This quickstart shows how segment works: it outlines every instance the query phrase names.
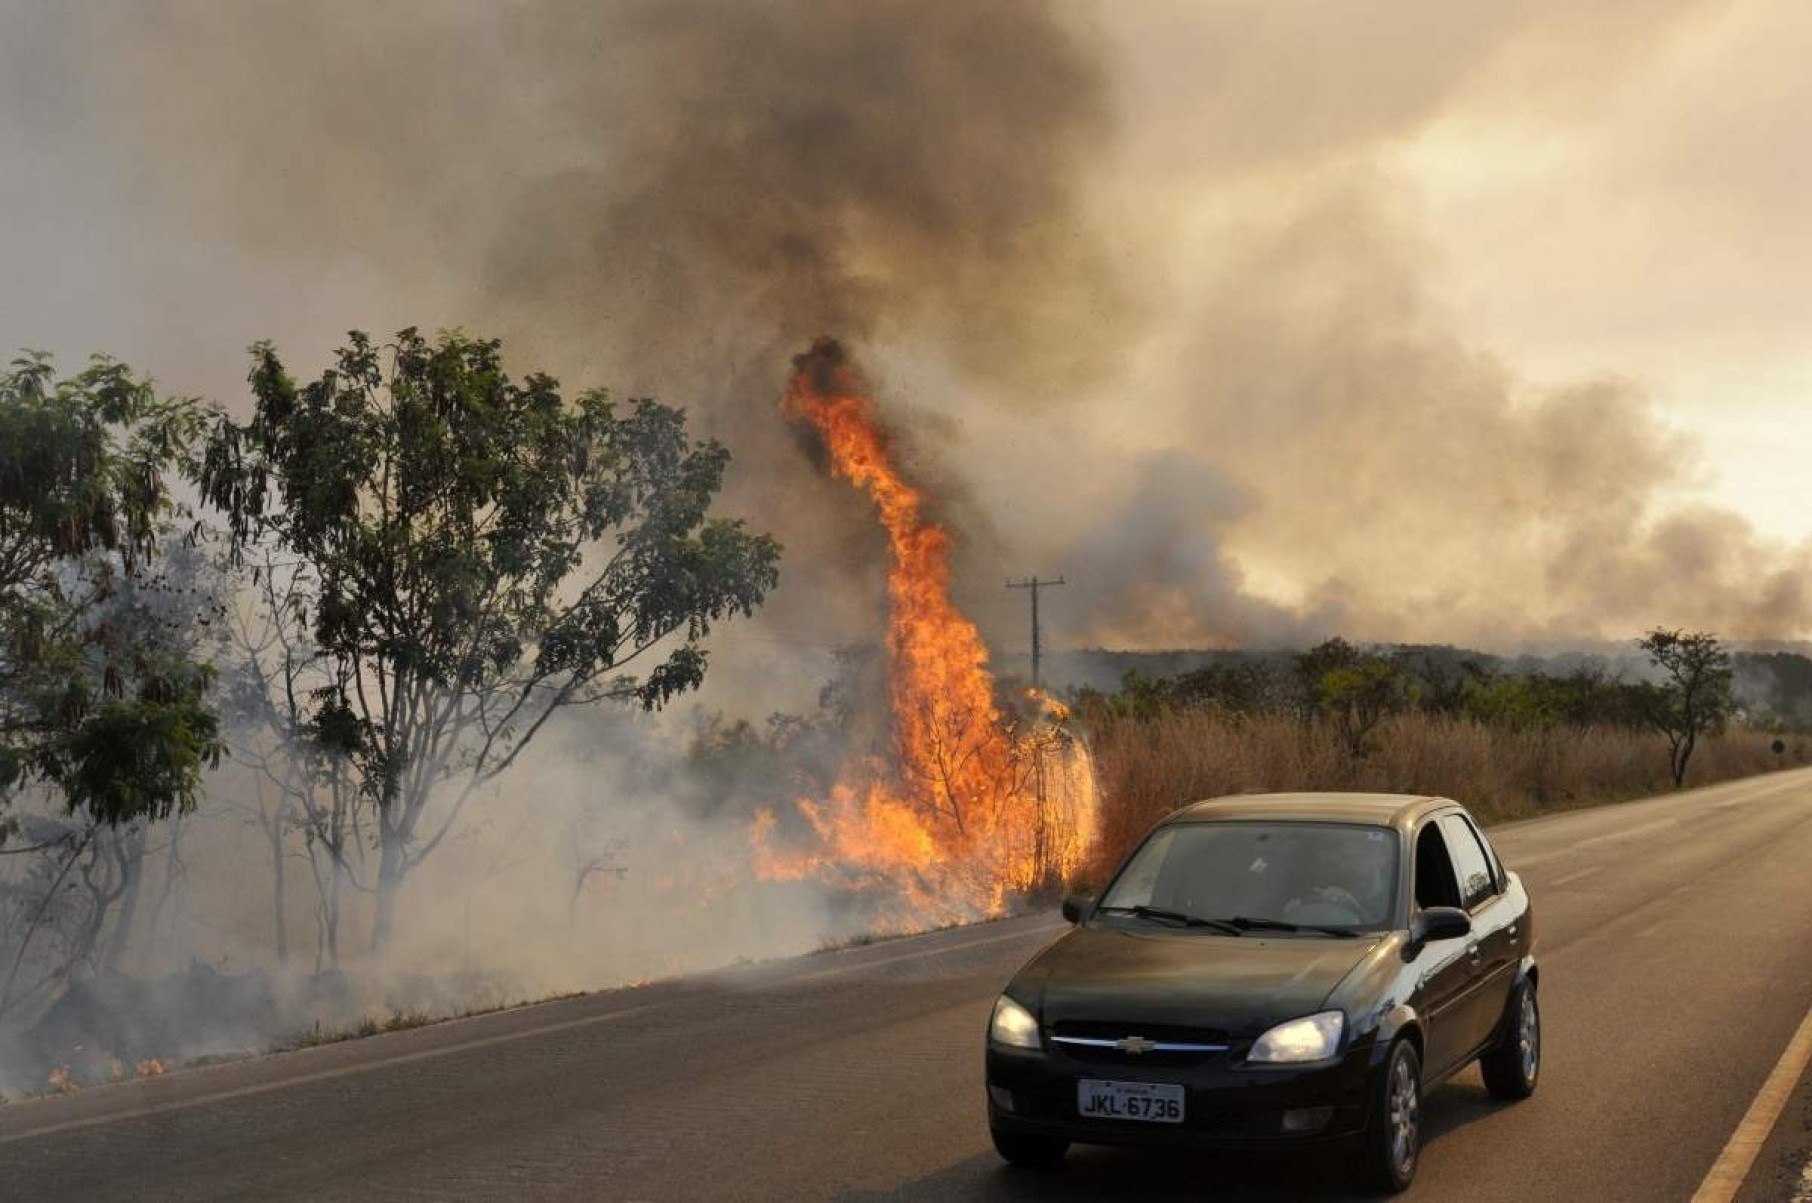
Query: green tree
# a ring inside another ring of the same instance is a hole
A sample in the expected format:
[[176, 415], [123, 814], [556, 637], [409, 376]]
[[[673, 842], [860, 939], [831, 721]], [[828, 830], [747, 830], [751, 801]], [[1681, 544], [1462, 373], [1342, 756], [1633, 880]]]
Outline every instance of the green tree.
[[1530, 730], [1551, 727], [1558, 721], [1543, 690], [1543, 678], [1530, 674], [1517, 676], [1503, 675], [1477, 678], [1466, 683], [1461, 712], [1467, 716], [1488, 725], [1516, 730]]
[[1733, 678], [1729, 656], [1715, 634], [1655, 628], [1636, 642], [1661, 672], [1663, 681], [1648, 691], [1647, 719], [1668, 739], [1671, 775], [1676, 789], [1684, 786], [1689, 762], [1701, 734], [1721, 730], [1734, 711]]
[[1333, 722], [1349, 755], [1356, 760], [1367, 753], [1371, 734], [1385, 718], [1406, 708], [1413, 700], [1410, 680], [1389, 657], [1356, 648], [1336, 636], [1298, 655], [1296, 671], [1314, 708]]
[[1122, 717], [1143, 721], [1154, 719], [1168, 712], [1172, 707], [1171, 682], [1167, 679], [1154, 676], [1133, 668], [1122, 675], [1118, 692], [1109, 699], [1114, 713]]
[[720, 445], [688, 441], [682, 411], [645, 399], [619, 410], [602, 390], [585, 391], [569, 404], [546, 374], [512, 380], [503, 370], [499, 343], [452, 333], [430, 342], [410, 328], [382, 347], [357, 331], [318, 380], [298, 387], [268, 342], [253, 347], [250, 377], [256, 408], [249, 424], [222, 420], [208, 446], [201, 480], [206, 498], [226, 514], [237, 542], [268, 541], [292, 556], [313, 582], [313, 603], [293, 606], [286, 618], [307, 622], [323, 679], [307, 698], [307, 730], [322, 747], [346, 756], [376, 812], [379, 859], [374, 948], [392, 934], [397, 893], [407, 874], [441, 843], [476, 790], [506, 773], [553, 715], [564, 707], [626, 698], [651, 708], [702, 682], [707, 662], [702, 643], [713, 622], [753, 611], [777, 581], [778, 544], [710, 512], [730, 456]]
[[1168, 683], [1169, 699], [1179, 706], [1186, 708], [1215, 708], [1233, 714], [1256, 714], [1275, 707], [1288, 689], [1272, 666], [1261, 662], [1226, 664], [1211, 664], [1177, 676]]
[[204, 430], [208, 412], [191, 400], [162, 398], [121, 364], [98, 357], [81, 373], [59, 381], [46, 355], [17, 358], [0, 376], [0, 811], [24, 789], [37, 788], [109, 827], [194, 807], [203, 773], [221, 752], [216, 719], [207, 699], [212, 674], [172, 632], [199, 616], [177, 610], [151, 620], [134, 592], [176, 517], [167, 476], [192, 466], [188, 450]]

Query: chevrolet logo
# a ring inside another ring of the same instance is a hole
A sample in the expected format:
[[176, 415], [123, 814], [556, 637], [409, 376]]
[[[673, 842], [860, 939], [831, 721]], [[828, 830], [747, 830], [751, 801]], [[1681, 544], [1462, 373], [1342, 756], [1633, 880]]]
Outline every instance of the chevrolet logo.
[[1129, 1036], [1115, 1041], [1114, 1047], [1119, 1051], [1133, 1055], [1139, 1055], [1153, 1050], [1157, 1043], [1141, 1036]]

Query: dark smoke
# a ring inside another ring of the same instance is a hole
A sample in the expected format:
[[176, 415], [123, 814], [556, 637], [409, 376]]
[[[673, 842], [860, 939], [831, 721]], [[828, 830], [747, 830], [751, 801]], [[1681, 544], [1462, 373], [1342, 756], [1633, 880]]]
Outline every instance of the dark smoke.
[[1088, 566], [1064, 599], [1065, 610], [1084, 624], [1092, 639], [1107, 647], [1151, 646], [1154, 632], [1170, 647], [1220, 648], [1305, 643], [1339, 626], [1342, 615], [1333, 607], [1311, 607], [1300, 613], [1250, 597], [1218, 530], [1250, 512], [1257, 500], [1212, 463], [1179, 449], [1153, 454], [1137, 465], [1133, 487], [1121, 504], [1106, 511], [1098, 523], [1081, 534], [1067, 558]]
[[[1080, 181], [1113, 132], [1105, 67], [1080, 34], [1034, 2], [924, 6], [899, 0], [854, 4], [800, 0], [755, 4], [620, 1], [509, 6], [181, 5], [132, 10], [98, 79], [147, 193], [176, 219], [228, 232], [261, 257], [300, 264], [344, 257], [375, 265], [442, 322], [499, 332], [522, 360], [683, 403], [739, 456], [729, 504], [775, 525], [790, 553], [771, 621], [870, 634], [880, 589], [848, 590], [849, 571], [878, 567], [874, 526], [860, 499], [813, 470], [774, 411], [788, 356], [816, 334], [935, 347], [964, 377], [991, 381], [1003, 395], [1045, 396], [1052, 382], [1089, 373], [1088, 347], [1125, 309], [1101, 242], [1082, 214]], [[933, 447], [922, 448], [919, 467], [935, 475]]]
[[1397, 149], [1447, 120], [1582, 122], [1619, 89], [1644, 83], [1708, 8], [1702, 3], [1510, 6], [1487, 15], [1421, 3], [1392, 16], [1321, 6], [1076, 6], [615, 1], [601, 4], [172, 4], [79, 10], [45, 23], [80, 72], [96, 134], [118, 157], [141, 225], [232, 239], [272, 273], [355, 263], [384, 281], [385, 312], [346, 314], [345, 325], [458, 324], [501, 334], [523, 363], [680, 401], [738, 453], [731, 504], [777, 527], [791, 554], [769, 624], [833, 639], [872, 635], [881, 595], [878, 536], [860, 498], [820, 474], [773, 412], [789, 356], [820, 332], [848, 339], [959, 537], [959, 584], [995, 639], [1024, 640], [996, 585], [1003, 572], [1063, 572], [1079, 583], [1051, 615], [1054, 639], [1148, 645], [1292, 641], [1339, 627], [1358, 637], [1475, 641], [1626, 636], [1646, 622], [1701, 624], [1748, 636], [1805, 632], [1807, 553], [1772, 542], [1726, 510], [1681, 503], [1698, 478], [1689, 441], [1666, 428], [1630, 379], [1532, 387], [1444, 313]]
[[855, 340], [919, 339], [937, 346], [972, 374], [1065, 374], [1086, 365], [1081, 334], [1099, 334], [1118, 294], [1079, 207], [1081, 170], [1102, 152], [1111, 131], [1107, 83], [1100, 58], [1040, 4], [1002, 3], [925, 8], [896, 0], [856, 5], [799, 0], [755, 5], [622, 1], [511, 6], [177, 5], [136, 11], [101, 78], [151, 192], [192, 221], [228, 230], [262, 254], [357, 256], [446, 291], [449, 315], [496, 321], [501, 307], [517, 333], [645, 384], [673, 387], [675, 374], [724, 389], [724, 367], [827, 331]]

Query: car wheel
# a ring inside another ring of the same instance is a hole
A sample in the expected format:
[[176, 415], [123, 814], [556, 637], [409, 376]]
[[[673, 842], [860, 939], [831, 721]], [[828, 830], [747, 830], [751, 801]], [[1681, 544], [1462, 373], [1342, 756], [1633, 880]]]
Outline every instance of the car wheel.
[[1015, 1166], [1033, 1168], [1058, 1166], [1066, 1154], [1070, 1142], [1061, 1138], [1029, 1133], [1011, 1133], [991, 1128], [991, 1136], [998, 1154], [1006, 1161]]
[[1373, 1091], [1372, 1121], [1361, 1141], [1359, 1171], [1366, 1184], [1393, 1194], [1410, 1186], [1418, 1164], [1421, 1141], [1421, 1080], [1419, 1056], [1410, 1041], [1400, 1039], [1392, 1046]]
[[1497, 1044], [1479, 1059], [1486, 1088], [1494, 1097], [1511, 1100], [1529, 1097], [1534, 1092], [1541, 1067], [1541, 1032], [1539, 1006], [1534, 984], [1526, 979], [1514, 989], [1506, 1005], [1501, 1036]]

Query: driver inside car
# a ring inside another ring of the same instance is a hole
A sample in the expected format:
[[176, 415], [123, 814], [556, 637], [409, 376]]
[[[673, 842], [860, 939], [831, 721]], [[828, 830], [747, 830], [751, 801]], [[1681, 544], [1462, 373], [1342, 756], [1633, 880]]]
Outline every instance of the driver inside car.
[[1300, 924], [1351, 925], [1373, 922], [1388, 909], [1388, 884], [1367, 871], [1364, 865], [1341, 855], [1338, 848], [1329, 844], [1318, 843], [1311, 846], [1297, 870], [1297, 892], [1283, 904], [1281, 919]]

